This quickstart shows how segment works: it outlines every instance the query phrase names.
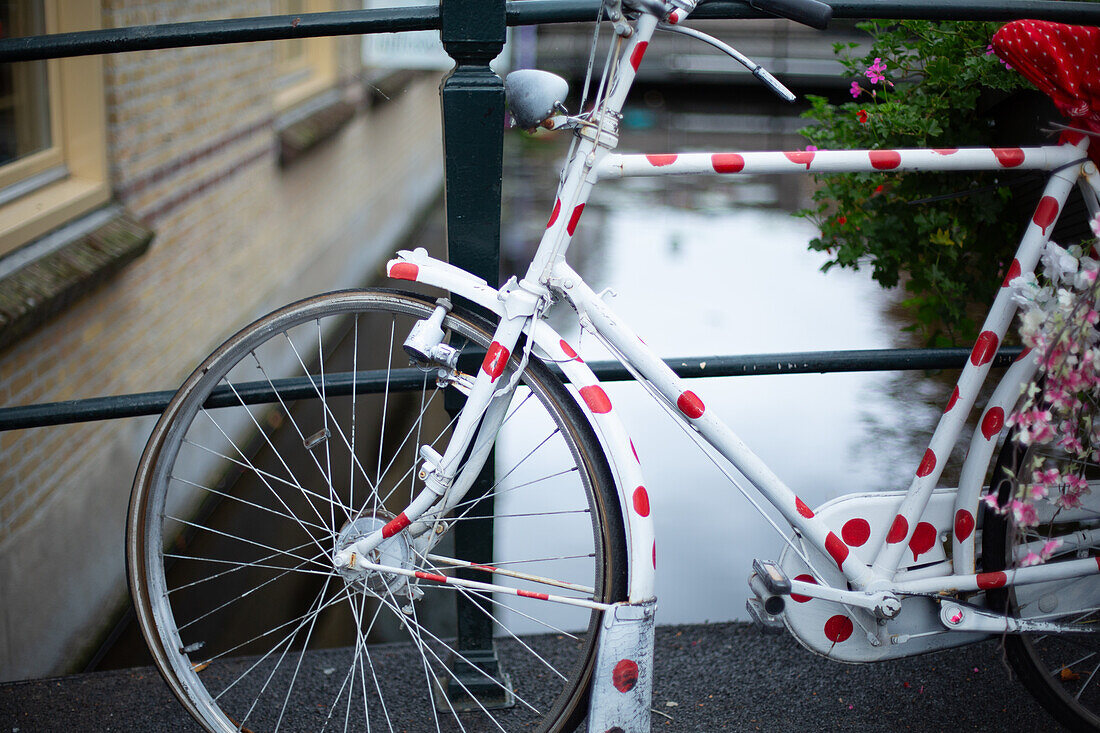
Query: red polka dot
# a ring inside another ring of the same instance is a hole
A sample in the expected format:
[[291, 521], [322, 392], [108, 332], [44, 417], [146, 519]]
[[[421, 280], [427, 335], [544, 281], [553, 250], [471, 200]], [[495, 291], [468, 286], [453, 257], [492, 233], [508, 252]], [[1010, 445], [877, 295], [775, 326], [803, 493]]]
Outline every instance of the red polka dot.
[[546, 227], [548, 229], [554, 224], [558, 217], [560, 213], [561, 207], [561, 203], [560, 199], [556, 199], [554, 206]]
[[990, 362], [996, 353], [999, 341], [997, 335], [991, 331], [984, 331], [978, 337], [973, 348], [970, 358], [971, 363], [975, 366], [982, 366]]
[[668, 166], [676, 161], [679, 155], [674, 154], [647, 154], [646, 158], [653, 166], [658, 167]]
[[625, 693], [633, 689], [637, 683], [639, 671], [638, 666], [634, 661], [627, 659], [623, 659], [618, 662], [613, 669], [613, 677], [612, 681], [615, 688], [619, 691]]
[[834, 615], [826, 621], [824, 628], [824, 633], [827, 639], [834, 643], [840, 643], [845, 641], [851, 636], [854, 627], [852, 621], [847, 617], [843, 615]]
[[384, 539], [390, 538], [410, 525], [411, 521], [403, 511], [402, 513], [382, 527], [382, 535]]
[[878, 170], [888, 170], [896, 168], [901, 164], [901, 155], [897, 151], [889, 150], [873, 150], [868, 153], [872, 167]]
[[[809, 574], [800, 574], [793, 579], [801, 582], [817, 584], [816, 578]], [[790, 598], [796, 602], [800, 603], [804, 603], [813, 599], [809, 596], [801, 595], [799, 594], [791, 593]]]
[[567, 226], [567, 233], [571, 236], [574, 234], [580, 218], [586, 204], [581, 204], [576, 206], [573, 211]]
[[902, 542], [908, 534], [908, 521], [900, 514], [895, 517], [887, 536], [887, 543], [894, 544]]
[[610, 412], [612, 408], [611, 403], [605, 391], [598, 384], [579, 388], [579, 393], [592, 412], [602, 414]]
[[783, 154], [792, 162], [800, 165], [804, 164], [807, 170], [808, 170], [815, 156], [814, 151], [787, 151]]
[[1001, 166], [1007, 168], [1017, 167], [1023, 163], [1025, 158], [1024, 151], [1019, 148], [993, 148], [993, 153]]
[[711, 161], [713, 169], [718, 173], [723, 173], [727, 174], [740, 172], [744, 168], [745, 162], [742, 155], [735, 153], [719, 153], [711, 155]]
[[509, 357], [509, 351], [500, 344], [494, 341], [487, 350], [482, 366], [482, 370], [491, 377], [493, 382], [503, 373]]
[[956, 403], [959, 398], [960, 394], [958, 386], [956, 386], [952, 393], [945, 409], [945, 413], [950, 411], [954, 407]]
[[638, 486], [633, 493], [633, 505], [635, 510], [640, 516], [645, 517], [649, 516], [650, 512], [650, 507], [648, 494], [644, 486]]
[[633, 443], [632, 439], [629, 439], [630, 446], [636, 460], [640, 465], [640, 459]]
[[391, 278], [412, 281], [416, 281], [419, 269], [418, 265], [405, 262], [400, 262], [393, 265], [390, 269], [389, 275]]
[[866, 543], [870, 534], [870, 526], [867, 520], [862, 518], [854, 518], [847, 521], [842, 528], [841, 536], [845, 543], [850, 546], [859, 547]]
[[692, 419], [696, 419], [702, 416], [705, 411], [705, 407], [702, 401], [691, 391], [685, 391], [677, 398], [677, 406], [682, 413]]
[[849, 555], [849, 548], [835, 533], [831, 532], [827, 535], [825, 545], [827, 550], [837, 564], [838, 568], [842, 569], [843, 563]]
[[976, 576], [976, 581], [978, 589], [987, 589], [1003, 587], [1007, 582], [1007, 577], [1005, 573], [1000, 571], [981, 573]]
[[652, 560], [654, 569], [656, 569], [657, 562], [656, 559], [656, 545], [655, 541], [654, 541], [652, 549]]
[[1057, 217], [1059, 209], [1057, 200], [1049, 196], [1044, 196], [1037, 207], [1032, 220], [1035, 224], [1041, 227], [1044, 234], [1046, 234], [1047, 227], [1049, 227]]
[[932, 151], [942, 156], [946, 156], [954, 154], [958, 152], [958, 148], [937, 148]]
[[806, 518], [813, 518], [816, 514], [796, 495], [795, 500], [796, 509], [800, 515]]
[[909, 545], [910, 549], [913, 553], [914, 561], [921, 555], [929, 551], [935, 544], [938, 534], [936, 528], [931, 524], [927, 522], [920, 522], [916, 527], [910, 540]]
[[637, 71], [646, 51], [648, 44], [647, 42], [641, 42], [636, 45], [631, 54], [630, 63], [636, 73]]
[[981, 425], [981, 430], [983, 435], [987, 440], [991, 440], [999, 434], [1004, 424], [1005, 417], [1003, 409], [998, 406], [990, 409], [983, 418]]
[[928, 449], [917, 469], [916, 474], [919, 477], [925, 477], [932, 473], [936, 466], [937, 460], [935, 453], [930, 449]]
[[1013, 259], [1006, 274], [1001, 287], [1007, 287], [1012, 280], [1021, 275], [1021, 265], [1017, 259]]
[[956, 512], [954, 524], [955, 535], [959, 541], [964, 541], [970, 536], [975, 527], [975, 520], [973, 515], [965, 509], [961, 509]]

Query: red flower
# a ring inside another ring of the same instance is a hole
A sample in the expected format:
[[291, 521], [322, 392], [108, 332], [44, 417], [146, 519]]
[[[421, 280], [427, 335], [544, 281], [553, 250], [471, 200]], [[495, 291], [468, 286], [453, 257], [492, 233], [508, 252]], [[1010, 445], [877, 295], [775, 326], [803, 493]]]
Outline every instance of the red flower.
[[847, 219], [845, 216], [841, 215], [836, 218], [836, 222], [837, 224], [842, 226], [846, 224], [847, 223]]
[[865, 124], [868, 119], [868, 115], [865, 109], [860, 109], [857, 114], [857, 118], [859, 122]]
[[877, 195], [883, 192], [884, 188], [884, 184], [879, 184], [874, 190], [872, 195]]

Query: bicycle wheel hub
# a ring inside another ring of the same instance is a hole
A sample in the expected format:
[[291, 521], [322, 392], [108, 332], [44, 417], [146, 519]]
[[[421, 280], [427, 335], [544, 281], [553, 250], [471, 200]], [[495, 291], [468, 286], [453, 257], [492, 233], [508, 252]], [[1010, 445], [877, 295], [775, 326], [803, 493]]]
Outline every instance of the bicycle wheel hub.
[[[343, 566], [336, 570], [348, 585], [357, 590], [368, 589], [377, 593], [395, 593], [404, 589], [408, 581], [407, 577], [396, 573]], [[369, 563], [408, 570], [413, 569], [412, 553], [404, 533], [400, 533], [385, 540], [365, 558]], [[376, 516], [359, 518], [345, 524], [338, 535], [334, 555], [342, 551], [382, 527], [393, 518], [392, 514], [380, 514]]]

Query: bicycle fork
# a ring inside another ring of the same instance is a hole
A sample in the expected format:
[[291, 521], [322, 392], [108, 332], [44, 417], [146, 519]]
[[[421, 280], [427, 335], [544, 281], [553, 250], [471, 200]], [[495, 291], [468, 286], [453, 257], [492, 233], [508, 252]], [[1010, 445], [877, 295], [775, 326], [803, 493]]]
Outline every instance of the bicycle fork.
[[451, 307], [448, 301], [441, 299], [431, 317], [415, 324], [405, 344], [406, 351], [416, 359], [429, 363], [440, 370], [440, 380], [466, 393], [466, 403], [460, 414], [445, 452], [441, 455], [428, 445], [421, 446], [418, 453], [422, 462], [417, 476], [425, 486], [400, 514], [366, 536], [334, 551], [333, 564], [338, 569], [368, 573], [375, 571], [380, 546], [387, 540], [404, 531], [416, 543], [415, 550], [423, 555], [444, 535], [443, 516], [463, 500], [489, 456], [518, 379], [519, 369], [511, 382], [501, 384], [508, 361], [526, 326], [550, 294], [544, 290], [514, 280], [501, 288], [499, 297], [505, 304], [505, 315], [500, 321], [475, 378], [457, 371], [457, 351], [443, 343], [442, 321]]

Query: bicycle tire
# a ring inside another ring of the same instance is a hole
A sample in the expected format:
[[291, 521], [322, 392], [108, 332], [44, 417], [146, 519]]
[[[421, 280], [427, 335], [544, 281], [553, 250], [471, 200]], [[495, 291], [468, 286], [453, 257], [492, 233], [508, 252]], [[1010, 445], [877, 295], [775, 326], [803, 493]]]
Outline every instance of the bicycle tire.
[[[585, 714], [601, 612], [560, 606], [534, 598], [476, 592], [388, 573], [348, 578], [331, 568], [334, 545], [375, 529], [407, 504], [414, 486], [397, 501], [380, 497], [410, 483], [418, 443], [429, 443], [442, 453], [450, 425], [434, 375], [425, 373], [418, 391], [399, 394], [391, 379], [408, 361], [400, 347], [413, 322], [430, 316], [436, 305], [421, 296], [393, 291], [361, 290], [325, 294], [291, 304], [258, 320], [226, 341], [186, 380], [155, 427], [139, 466], [131, 499], [127, 543], [128, 573], [138, 620], [161, 674], [188, 712], [209, 731], [346, 729], [471, 730], [572, 730]], [[626, 599], [625, 535], [612, 474], [599, 442], [576, 400], [544, 364], [531, 357], [498, 436], [494, 564], [585, 586], [592, 592], [548, 589], [610, 603]], [[453, 596], [461, 594], [486, 604], [503, 674], [477, 675], [484, 662], [455, 650]], [[246, 407], [246, 388], [272, 386], [276, 378], [308, 376], [302, 388], [314, 398]], [[492, 323], [457, 307], [445, 318], [443, 329], [483, 349], [491, 342]], [[478, 709], [466, 691], [470, 676], [503, 695], [490, 678], [509, 676], [517, 703], [507, 710]], [[447, 572], [443, 557], [392, 542], [384, 561], [438, 576]], [[338, 396], [334, 374], [386, 370], [383, 391]], [[546, 592], [544, 584], [493, 574], [499, 585]], [[229, 407], [203, 407], [219, 385]], [[346, 331], [345, 345], [325, 354], [339, 330]], [[464, 667], [466, 683], [449, 670], [453, 657]], [[459, 523], [458, 513], [474, 506], [468, 498], [449, 516]], [[505, 377], [519, 367], [512, 355]]]
[[[1100, 731], [1100, 640], [1089, 634], [1024, 633], [1003, 635], [1003, 644], [1006, 657], [1021, 683], [1054, 718], [1071, 730]], [[1094, 627], [1100, 619], [1100, 576], [1091, 576], [1011, 588], [994, 588], [986, 591], [988, 608], [1016, 618], [1038, 616], [1048, 619]], [[1022, 530], [1017, 527], [1011, 512], [1001, 513], [987, 510], [984, 514], [982, 540], [982, 567], [985, 572], [1002, 571], [1020, 565], [1021, 544], [1040, 536], [1048, 539], [1068, 535], [1083, 526], [1081, 521], [1059, 522], [1057, 515], [1037, 528]], [[1014, 496], [1020, 475], [1030, 463], [1033, 450], [1018, 443], [1015, 428], [1005, 441], [994, 468], [990, 489], [1002, 507]], [[1100, 547], [1095, 544], [1070, 554], [1052, 556], [1048, 562], [1084, 556], [1100, 557]], [[1087, 477], [1092, 483], [1097, 479], [1090, 473]]]

